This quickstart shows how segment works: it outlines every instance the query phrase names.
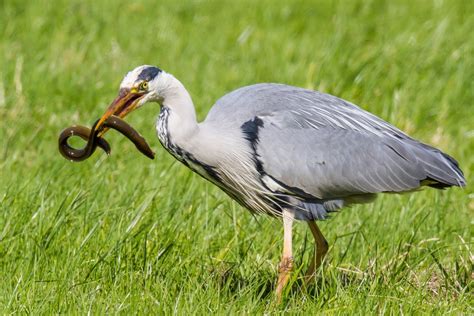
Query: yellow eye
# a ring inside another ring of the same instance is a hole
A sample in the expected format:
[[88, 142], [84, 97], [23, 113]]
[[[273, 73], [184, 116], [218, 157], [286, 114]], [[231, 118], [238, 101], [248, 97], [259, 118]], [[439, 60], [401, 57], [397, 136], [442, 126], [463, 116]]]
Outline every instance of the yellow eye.
[[143, 90], [147, 90], [148, 88], [148, 82], [146, 81], [144, 81], [140, 83], [139, 88], [139, 89], [143, 91]]

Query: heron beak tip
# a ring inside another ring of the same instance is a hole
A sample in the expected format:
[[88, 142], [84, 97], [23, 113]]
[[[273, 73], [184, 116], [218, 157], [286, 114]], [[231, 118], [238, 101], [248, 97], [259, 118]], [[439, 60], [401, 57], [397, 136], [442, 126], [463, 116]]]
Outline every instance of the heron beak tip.
[[95, 129], [100, 129], [104, 122], [112, 115], [116, 115], [122, 118], [132, 111], [138, 106], [139, 100], [143, 97], [144, 93], [139, 93], [135, 87], [131, 89], [121, 89], [118, 96], [111, 103], [106, 111], [96, 124]]

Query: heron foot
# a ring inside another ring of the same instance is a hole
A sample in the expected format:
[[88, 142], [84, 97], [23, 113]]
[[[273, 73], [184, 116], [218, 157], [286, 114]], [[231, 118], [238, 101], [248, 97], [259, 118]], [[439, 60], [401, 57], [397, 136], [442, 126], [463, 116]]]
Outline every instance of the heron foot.
[[288, 282], [290, 277], [293, 270], [293, 264], [294, 262], [293, 257], [289, 256], [291, 257], [283, 257], [279, 265], [278, 271], [279, 273], [276, 291], [277, 301], [279, 303], [281, 302], [283, 290]]

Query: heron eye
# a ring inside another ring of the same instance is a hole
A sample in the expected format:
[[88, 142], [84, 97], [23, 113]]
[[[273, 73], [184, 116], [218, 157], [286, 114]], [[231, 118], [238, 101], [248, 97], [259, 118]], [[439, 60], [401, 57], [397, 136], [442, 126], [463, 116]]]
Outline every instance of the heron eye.
[[139, 88], [141, 90], [147, 90], [148, 88], [148, 82], [146, 81], [144, 81], [140, 83]]

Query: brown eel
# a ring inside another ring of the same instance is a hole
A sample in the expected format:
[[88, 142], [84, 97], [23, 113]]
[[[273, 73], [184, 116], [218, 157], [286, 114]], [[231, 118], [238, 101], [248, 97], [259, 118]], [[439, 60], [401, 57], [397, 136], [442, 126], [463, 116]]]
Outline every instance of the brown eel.
[[[110, 116], [104, 123], [101, 128], [96, 130], [95, 126], [98, 122], [97, 120], [91, 129], [84, 126], [76, 125], [67, 128], [62, 131], [59, 137], [58, 143], [60, 152], [66, 159], [77, 162], [85, 160], [93, 154], [98, 146], [108, 154], [110, 154], [110, 146], [106, 140], [101, 137], [100, 133], [105, 131], [102, 127], [111, 128], [116, 130], [128, 138], [135, 145], [137, 149], [150, 159], [154, 159], [154, 153], [149, 146], [144, 138], [139, 133], [123, 120], [116, 116]], [[87, 141], [85, 147], [79, 149], [71, 147], [68, 143], [68, 139], [74, 136], [78, 136]]]

